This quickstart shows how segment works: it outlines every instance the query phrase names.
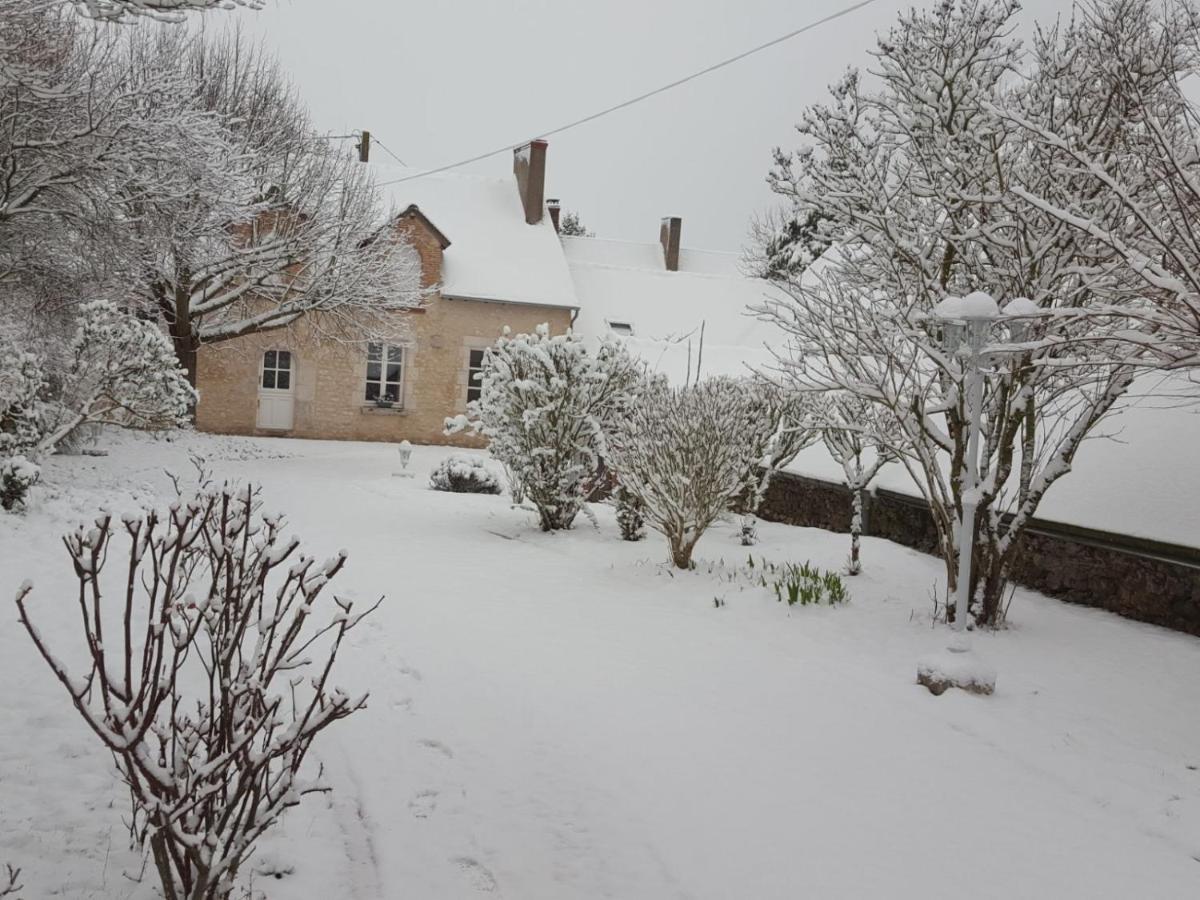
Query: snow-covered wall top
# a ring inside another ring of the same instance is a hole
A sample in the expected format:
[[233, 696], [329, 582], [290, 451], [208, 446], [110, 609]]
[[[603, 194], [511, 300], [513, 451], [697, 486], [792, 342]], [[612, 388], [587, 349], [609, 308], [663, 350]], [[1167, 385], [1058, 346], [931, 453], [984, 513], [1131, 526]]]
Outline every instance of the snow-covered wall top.
[[[442, 292], [446, 296], [574, 308], [577, 303], [570, 274], [549, 215], [536, 225], [527, 224], [514, 176], [484, 177], [455, 174], [427, 176], [381, 188], [397, 214], [414, 203], [452, 242], [444, 254]], [[378, 183], [414, 174], [416, 170], [372, 164]]]

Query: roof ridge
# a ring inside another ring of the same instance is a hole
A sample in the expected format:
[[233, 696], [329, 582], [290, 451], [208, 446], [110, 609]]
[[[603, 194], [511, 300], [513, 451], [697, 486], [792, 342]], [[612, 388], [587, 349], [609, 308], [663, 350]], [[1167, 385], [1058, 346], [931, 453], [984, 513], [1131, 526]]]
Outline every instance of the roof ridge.
[[[621, 244], [629, 246], [659, 247], [660, 243], [656, 240], [644, 241], [637, 241], [625, 239], [613, 238], [590, 237], [582, 235], [564, 235], [563, 238], [565, 242], [588, 241], [616, 244]], [[691, 247], [685, 245], [680, 248], [681, 253], [686, 252], [699, 253], [738, 257], [742, 251]]]
[[631, 266], [588, 260], [575, 260], [568, 255], [566, 258], [568, 266], [588, 266], [602, 269], [667, 276], [685, 276], [718, 280], [770, 283], [765, 279], [740, 273], [724, 274], [709, 272], [699, 272], [681, 269], [673, 271], [664, 268], [660, 270], [643, 267]]

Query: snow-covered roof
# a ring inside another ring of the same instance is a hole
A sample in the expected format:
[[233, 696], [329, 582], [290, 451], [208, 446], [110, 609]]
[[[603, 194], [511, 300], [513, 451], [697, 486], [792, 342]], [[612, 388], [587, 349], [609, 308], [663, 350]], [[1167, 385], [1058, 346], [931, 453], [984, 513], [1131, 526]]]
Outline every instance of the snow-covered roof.
[[[413, 205], [446, 236], [451, 245], [444, 251], [442, 290], [444, 296], [568, 308], [578, 306], [572, 282], [557, 235], [548, 214], [536, 225], [527, 224], [515, 177], [485, 177], [456, 174], [429, 175], [380, 188], [396, 215]], [[415, 174], [416, 170], [371, 163], [378, 183]]]
[[751, 367], [769, 367], [773, 358], [766, 345], [782, 341], [779, 329], [754, 317], [748, 310], [776, 290], [766, 282], [741, 274], [739, 254], [681, 248], [678, 271], [666, 271], [661, 244], [565, 237], [561, 240], [580, 304], [574, 330], [593, 339], [611, 332], [623, 336], [629, 347], [674, 382], [683, 382], [700, 365], [700, 375], [746, 375]]

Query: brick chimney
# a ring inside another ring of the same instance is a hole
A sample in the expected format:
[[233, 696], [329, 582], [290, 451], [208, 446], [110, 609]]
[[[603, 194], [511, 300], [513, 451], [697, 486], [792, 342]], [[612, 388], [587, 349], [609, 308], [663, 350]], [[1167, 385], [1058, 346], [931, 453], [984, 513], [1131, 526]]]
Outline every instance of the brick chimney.
[[541, 222], [544, 214], [544, 195], [547, 142], [538, 138], [514, 150], [514, 170], [525, 214], [525, 219], [528, 224], [537, 224]]
[[559, 199], [550, 198], [546, 200], [546, 205], [556, 232], [560, 231], [560, 220], [561, 208]]
[[679, 266], [681, 223], [681, 217], [666, 217], [661, 220], [660, 233], [660, 239], [663, 249], [665, 268], [669, 271], [678, 271]]

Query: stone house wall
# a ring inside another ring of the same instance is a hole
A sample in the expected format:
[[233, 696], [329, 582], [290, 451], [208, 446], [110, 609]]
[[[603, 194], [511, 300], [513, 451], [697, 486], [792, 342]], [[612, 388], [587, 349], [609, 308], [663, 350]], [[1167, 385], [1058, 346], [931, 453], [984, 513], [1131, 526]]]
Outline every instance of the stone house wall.
[[[1024, 534], [1019, 563], [1012, 576], [1017, 583], [1068, 602], [1105, 609], [1123, 616], [1200, 636], [1200, 550], [1192, 548], [1034, 519]], [[766, 520], [848, 533], [851, 517], [850, 493], [844, 485], [784, 472], [774, 476], [758, 514]], [[927, 553], [937, 554], [937, 531], [924, 499], [879, 489], [866, 495], [864, 534], [885, 538]]]
[[[200, 397], [195, 420], [200, 430], [217, 433], [251, 435], [283, 435], [303, 438], [396, 441], [407, 439], [415, 443], [450, 443], [478, 447], [482, 440], [470, 434], [448, 437], [443, 434], [444, 418], [466, 411], [468, 351], [491, 346], [507, 326], [519, 333], [532, 331], [538, 324], [548, 323], [553, 333], [561, 333], [570, 326], [570, 309], [446, 298], [434, 292], [421, 310], [396, 313], [396, 343], [404, 347], [403, 404], [384, 410], [365, 400], [366, 346], [316, 339], [303, 322], [289, 329], [247, 336], [200, 348], [197, 383]], [[291, 351], [294, 402], [293, 428], [287, 431], [260, 430], [257, 424], [261, 367], [264, 351], [280, 348]], [[398, 220], [396, 230], [407, 237], [421, 259], [423, 284], [428, 287], [441, 281], [442, 248], [436, 236], [413, 217]]]

